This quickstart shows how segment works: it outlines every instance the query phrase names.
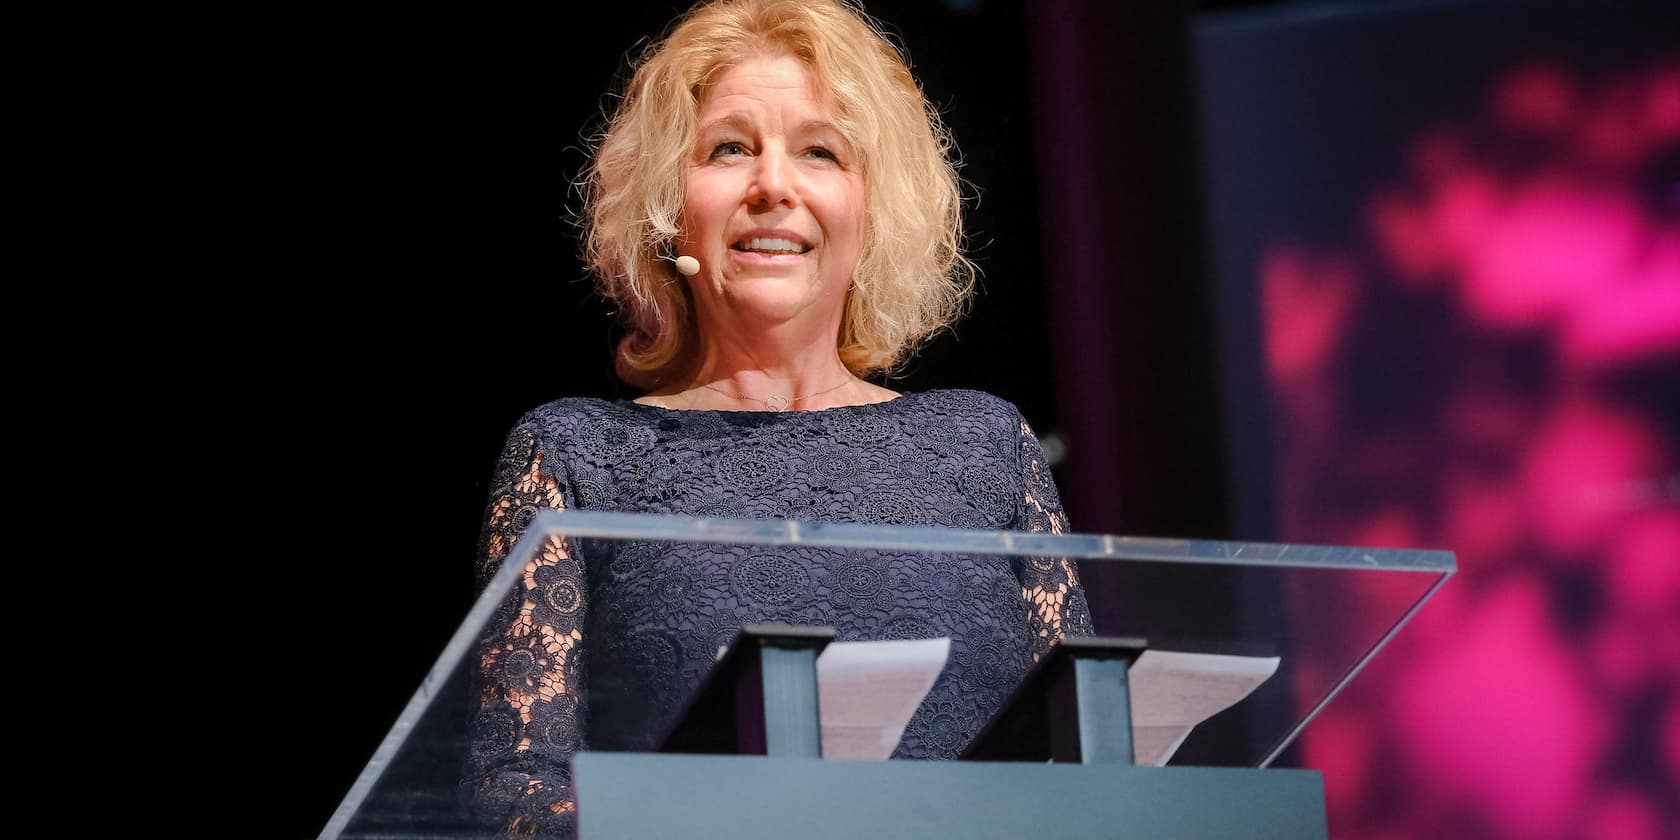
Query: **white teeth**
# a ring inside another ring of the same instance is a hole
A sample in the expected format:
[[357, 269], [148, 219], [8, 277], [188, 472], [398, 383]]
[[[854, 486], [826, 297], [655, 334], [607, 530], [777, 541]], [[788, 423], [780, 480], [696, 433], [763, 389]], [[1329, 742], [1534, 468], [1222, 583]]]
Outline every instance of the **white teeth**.
[[790, 240], [781, 238], [752, 238], [746, 244], [746, 250], [761, 252], [770, 252], [801, 253], [805, 250], [803, 246]]

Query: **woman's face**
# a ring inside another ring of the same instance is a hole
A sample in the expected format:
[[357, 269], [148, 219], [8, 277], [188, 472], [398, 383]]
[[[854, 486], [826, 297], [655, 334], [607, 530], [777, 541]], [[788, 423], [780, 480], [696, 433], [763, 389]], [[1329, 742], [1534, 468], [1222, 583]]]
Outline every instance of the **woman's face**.
[[724, 317], [753, 329], [837, 330], [846, 295], [863, 250], [864, 184], [857, 155], [836, 126], [833, 105], [815, 95], [807, 66], [793, 57], [753, 58], [724, 72], [701, 105], [696, 143], [684, 176], [683, 231], [676, 251], [699, 259], [702, 271], [690, 280], [702, 323]]

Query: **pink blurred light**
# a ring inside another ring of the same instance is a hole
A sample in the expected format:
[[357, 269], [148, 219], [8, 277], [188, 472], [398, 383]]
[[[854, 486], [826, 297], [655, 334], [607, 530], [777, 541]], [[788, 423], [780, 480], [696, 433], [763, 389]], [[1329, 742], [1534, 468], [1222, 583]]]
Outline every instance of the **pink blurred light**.
[[1680, 350], [1680, 229], [1650, 239], [1641, 260], [1623, 277], [1607, 278], [1599, 294], [1582, 296], [1567, 314], [1560, 345], [1566, 360], [1577, 366], [1602, 367]]
[[1610, 535], [1628, 510], [1618, 494], [1629, 483], [1660, 472], [1664, 461], [1653, 436], [1643, 419], [1587, 400], [1575, 400], [1557, 408], [1539, 433], [1523, 464], [1523, 483], [1530, 503], [1530, 524], [1545, 546], [1563, 557], [1588, 558]]
[[1434, 228], [1435, 220], [1412, 202], [1393, 195], [1377, 197], [1368, 210], [1368, 223], [1387, 260], [1394, 265], [1397, 279], [1414, 288], [1424, 288], [1441, 279], [1443, 271], [1448, 265], [1448, 257], [1442, 239]]
[[1456, 262], [1462, 262], [1477, 251], [1499, 218], [1504, 200], [1501, 187], [1491, 176], [1471, 170], [1451, 172], [1443, 177], [1433, 193], [1430, 211], [1436, 220], [1436, 229], [1444, 248]]
[[1326, 796], [1329, 800], [1346, 803], [1357, 803], [1364, 792], [1370, 790], [1372, 767], [1367, 758], [1374, 750], [1378, 730], [1372, 726], [1368, 715], [1354, 712], [1348, 705], [1333, 702], [1311, 722], [1308, 731], [1312, 735], [1305, 743], [1311, 766], [1323, 773]]
[[1268, 252], [1263, 259], [1260, 276], [1263, 316], [1268, 326], [1265, 339], [1267, 369], [1274, 380], [1291, 381], [1323, 370], [1330, 360], [1332, 352], [1345, 327], [1356, 296], [1359, 278], [1357, 269], [1351, 260], [1337, 257], [1316, 258], [1297, 248], [1279, 247]]
[[1510, 74], [1496, 87], [1493, 104], [1495, 116], [1512, 128], [1552, 133], [1565, 130], [1574, 118], [1579, 107], [1579, 96], [1574, 81], [1561, 67], [1551, 63], [1542, 63], [1518, 70]]
[[1443, 494], [1445, 544], [1452, 546], [1461, 567], [1477, 569], [1482, 575], [1494, 571], [1492, 564], [1523, 536], [1527, 524], [1521, 490], [1510, 483], [1507, 476], [1491, 477], [1460, 474], [1448, 478]]
[[[1497, 84], [1483, 120], [1426, 129], [1412, 147], [1410, 181], [1384, 188], [1364, 206], [1365, 234], [1379, 263], [1370, 267], [1280, 244], [1260, 265], [1267, 368], [1284, 422], [1278, 508], [1289, 537], [1365, 545], [1440, 545], [1456, 551], [1461, 572], [1303, 736], [1303, 757], [1326, 771], [1333, 836], [1633, 840], [1661, 836], [1663, 779], [1629, 779], [1607, 753], [1613, 739], [1655, 738], [1670, 782], [1680, 782], [1680, 517], [1668, 484], [1678, 469], [1675, 442], [1659, 437], [1653, 416], [1600, 400], [1626, 366], [1656, 366], [1680, 352], [1680, 229], [1671, 215], [1680, 191], [1655, 213], [1646, 206], [1650, 185], [1644, 167], [1680, 135], [1680, 60], [1588, 88], [1555, 62], [1528, 65]], [[1419, 322], [1422, 335], [1442, 326], [1485, 328], [1465, 349], [1466, 378], [1413, 434], [1385, 426], [1382, 435], [1346, 425], [1352, 403], [1331, 372], [1344, 334], [1361, 329], [1353, 304], [1369, 293], [1429, 300], [1444, 286], [1459, 309], [1445, 323]], [[1503, 364], [1543, 340], [1558, 376], [1544, 388], [1502, 392]], [[1571, 639], [1554, 627], [1547, 586], [1561, 593], [1579, 578], [1603, 597], [1596, 612], [1575, 615]], [[1657, 727], [1616, 733], [1650, 719], [1631, 713], [1657, 691], [1669, 699]], [[1345, 613], [1358, 615], [1371, 594], [1352, 584], [1334, 594]], [[1356, 505], [1338, 508], [1328, 490], [1352, 484], [1369, 489]], [[1305, 698], [1329, 675], [1307, 663], [1295, 688]], [[1328, 245], [1330, 254], [1363, 254], [1359, 243]], [[1547, 579], [1566, 563], [1573, 577]]]
[[1626, 78], [1605, 86], [1599, 93], [1593, 111], [1587, 115], [1579, 129], [1580, 155], [1582, 159], [1615, 171], [1626, 172], [1649, 154], [1657, 138], [1648, 131], [1643, 107], [1646, 103], [1638, 79]]
[[1642, 624], [1629, 616], [1612, 614], [1594, 627], [1586, 652], [1596, 685], [1608, 695], [1618, 698], [1627, 698], [1653, 680], [1658, 674], [1651, 653], [1651, 640]]
[[[1608, 583], [1610, 604], [1614, 610], [1640, 616], [1665, 616], [1680, 620], [1680, 511], [1656, 510], [1636, 517], [1615, 533], [1609, 555]], [[1659, 479], [1653, 478], [1646, 486], [1656, 484]], [[1634, 496], [1641, 495], [1638, 490], [1631, 490]]]
[[1680, 780], [1680, 702], [1667, 704], [1659, 730], [1662, 757], [1670, 779]]
[[1498, 454], [1501, 460], [1522, 447], [1537, 425], [1535, 400], [1514, 394], [1501, 379], [1503, 372], [1483, 363], [1466, 379], [1461, 390], [1449, 397], [1450, 402], [1443, 411], [1445, 432], [1456, 445], [1471, 448], [1481, 454]]
[[1633, 791], [1613, 790], [1601, 794], [1591, 808], [1584, 822], [1585, 829], [1579, 836], [1593, 840], [1664, 840], [1673, 836], [1664, 833], [1661, 819], [1653, 804]]
[[1581, 681], [1580, 670], [1549, 626], [1545, 596], [1533, 581], [1514, 579], [1497, 587], [1462, 633], [1458, 645], [1441, 649], [1415, 664], [1410, 678], [1395, 687], [1394, 714], [1400, 741], [1415, 780], [1439, 797], [1473, 810], [1508, 836], [1538, 839], [1564, 836], [1588, 789], [1583, 770], [1596, 762], [1606, 746], [1606, 717]]
[[1642, 109], [1645, 115], [1645, 127], [1658, 143], [1680, 137], [1680, 61], [1672, 65], [1659, 68], [1652, 73], [1646, 88], [1646, 100]]
[[1530, 187], [1513, 196], [1484, 230], [1468, 254], [1462, 295], [1470, 315], [1497, 327], [1518, 329], [1542, 326], [1563, 308], [1597, 292], [1635, 266], [1641, 227], [1640, 209], [1629, 195], [1553, 183]]

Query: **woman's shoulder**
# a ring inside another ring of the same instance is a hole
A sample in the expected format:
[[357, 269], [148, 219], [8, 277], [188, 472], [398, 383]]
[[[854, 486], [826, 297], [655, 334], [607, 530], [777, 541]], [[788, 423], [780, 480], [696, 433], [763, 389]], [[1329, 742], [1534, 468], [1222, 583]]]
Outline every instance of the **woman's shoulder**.
[[937, 389], [906, 394], [915, 398], [906, 402], [906, 410], [910, 412], [961, 419], [993, 419], [1017, 424], [1022, 414], [1011, 401], [984, 391], [969, 389]]
[[635, 424], [638, 420], [633, 404], [622, 401], [591, 397], [562, 397], [541, 404], [523, 413], [514, 424], [514, 433], [528, 436], [551, 445], [574, 438], [581, 432]]
[[541, 404], [527, 411], [521, 418], [521, 422], [549, 423], [589, 419], [623, 413], [623, 402], [593, 397], [561, 397]]

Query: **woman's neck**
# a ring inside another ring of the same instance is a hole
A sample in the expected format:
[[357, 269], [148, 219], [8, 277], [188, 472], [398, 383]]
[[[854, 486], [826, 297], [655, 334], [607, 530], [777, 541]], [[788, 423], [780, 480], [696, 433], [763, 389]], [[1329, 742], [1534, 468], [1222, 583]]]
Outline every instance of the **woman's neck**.
[[893, 398], [897, 393], [871, 384], [857, 377], [843, 364], [832, 341], [821, 347], [792, 348], [762, 341], [750, 346], [740, 342], [702, 340], [697, 364], [689, 368], [691, 372], [637, 400], [641, 403], [676, 409], [756, 411], [811, 410], [879, 402]]

